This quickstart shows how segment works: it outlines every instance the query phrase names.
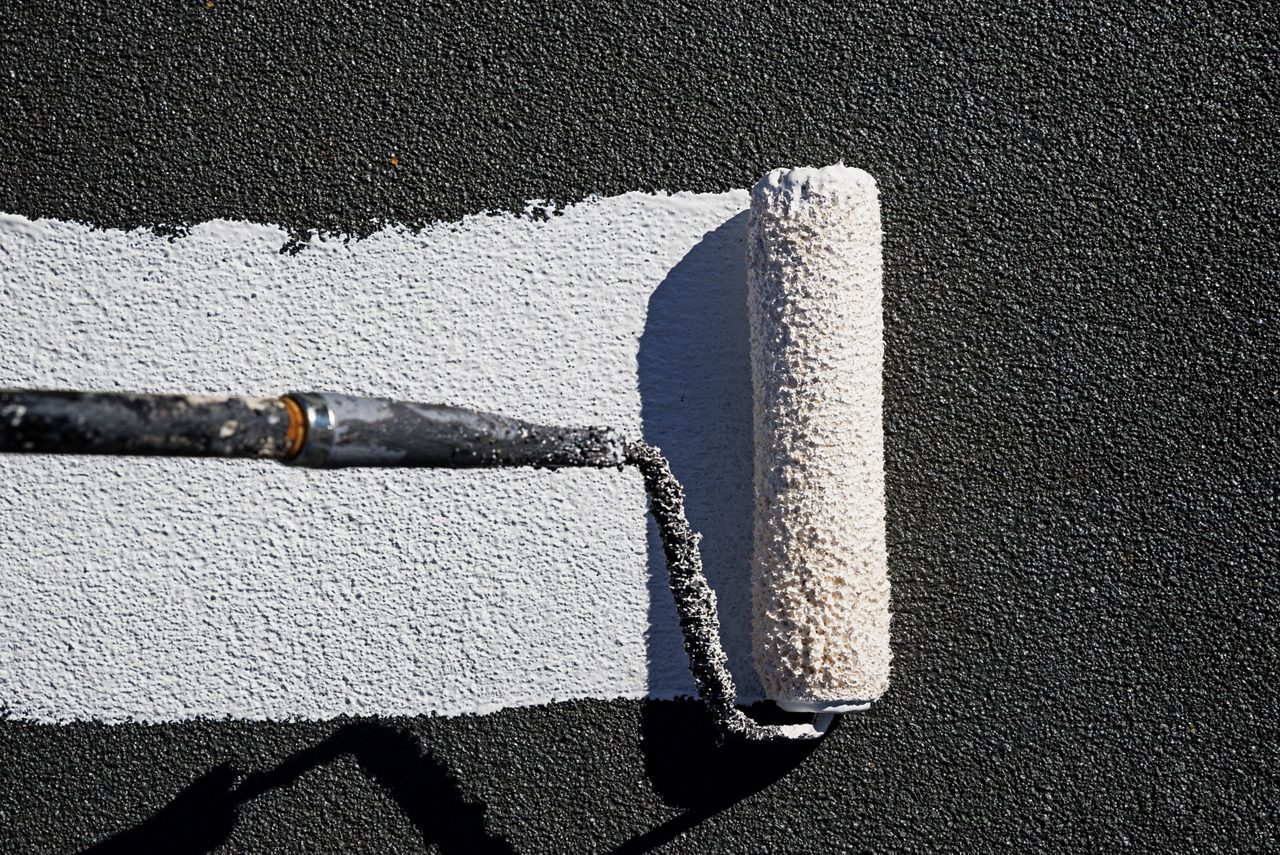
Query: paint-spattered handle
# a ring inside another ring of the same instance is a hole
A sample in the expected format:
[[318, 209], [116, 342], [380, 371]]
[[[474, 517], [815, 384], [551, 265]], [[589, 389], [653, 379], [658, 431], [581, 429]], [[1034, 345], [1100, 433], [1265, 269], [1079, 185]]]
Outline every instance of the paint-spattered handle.
[[301, 448], [303, 426], [294, 404], [277, 397], [167, 395], [39, 390], [0, 390], [0, 452], [79, 454], [144, 455], [285, 459]]
[[457, 407], [327, 393], [295, 393], [281, 397], [196, 396], [30, 390], [0, 390], [0, 452], [265, 458], [315, 468], [362, 467], [615, 467], [625, 463], [624, 440], [612, 429], [544, 426], [501, 415]]
[[625, 461], [624, 441], [610, 428], [544, 426], [497, 414], [446, 405], [415, 403], [382, 398], [359, 397], [327, 393], [294, 393], [287, 396], [305, 412], [308, 429], [302, 450], [290, 463], [321, 468], [350, 467], [432, 467], [457, 468], [529, 466], [543, 468], [621, 466]]

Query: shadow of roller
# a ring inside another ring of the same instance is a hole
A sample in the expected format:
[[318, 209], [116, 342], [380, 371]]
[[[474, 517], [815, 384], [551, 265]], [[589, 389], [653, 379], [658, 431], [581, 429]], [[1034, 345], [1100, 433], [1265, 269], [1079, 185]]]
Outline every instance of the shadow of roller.
[[[637, 357], [643, 439], [660, 448], [684, 488], [689, 523], [703, 538], [700, 551], [706, 579], [718, 596], [722, 644], [740, 694], [760, 696], [759, 686], [750, 663], [750, 571], [753, 506], [753, 435], [746, 269], [747, 211], [742, 211], [705, 235], [670, 271], [651, 296]], [[668, 580], [667, 567], [656, 527], [650, 520], [648, 550], [650, 608], [646, 651], [650, 697], [693, 696], [694, 688]]]
[[[646, 852], [669, 842], [709, 818], [773, 784], [792, 771], [822, 744], [820, 740], [802, 741], [745, 742], [729, 741], [717, 747], [715, 729], [702, 704], [694, 700], [646, 702], [642, 720], [642, 744], [647, 774], [654, 789], [667, 804], [683, 809], [683, 813], [611, 850], [616, 855]], [[770, 702], [748, 706], [748, 714], [764, 724], [792, 724], [804, 717], [781, 712]], [[826, 739], [841, 726], [837, 716]]]
[[485, 806], [464, 800], [450, 769], [423, 750], [419, 740], [408, 732], [373, 721], [359, 721], [340, 726], [324, 741], [296, 752], [271, 769], [242, 775], [227, 763], [215, 766], [176, 795], [168, 804], [142, 822], [83, 851], [95, 855], [130, 855], [147, 852], [208, 853], [227, 843], [235, 827], [242, 807], [269, 791], [289, 786], [309, 771], [349, 754], [356, 759], [361, 770], [388, 792], [421, 835], [425, 848], [434, 845], [443, 853], [508, 853], [514, 851], [507, 842], [487, 833], [484, 823]]
[[[661, 448], [685, 488], [689, 524], [703, 535], [701, 549], [705, 573], [719, 600], [722, 641], [740, 693], [757, 698], [761, 692], [751, 664], [750, 570], [753, 508], [753, 429], [746, 259], [748, 213], [744, 210], [707, 234], [671, 270], [650, 298], [645, 328], [639, 344], [638, 367], [644, 440]], [[648, 779], [664, 802], [685, 812], [620, 846], [615, 853], [643, 852], [668, 842], [714, 814], [767, 787], [796, 767], [816, 748], [819, 742], [728, 743], [718, 747], [714, 725], [704, 706], [696, 700], [646, 701], [642, 715], [642, 746]], [[681, 686], [690, 695], [693, 691], [671, 595], [661, 543], [651, 523], [649, 541], [650, 615], [647, 653], [651, 693], [660, 697]], [[782, 713], [764, 702], [748, 709], [762, 723], [789, 724], [807, 719]]]

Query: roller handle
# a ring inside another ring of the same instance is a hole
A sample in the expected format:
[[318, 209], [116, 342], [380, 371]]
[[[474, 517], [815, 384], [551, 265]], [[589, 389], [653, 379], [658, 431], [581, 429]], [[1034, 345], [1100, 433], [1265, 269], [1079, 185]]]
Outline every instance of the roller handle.
[[77, 454], [158, 455], [284, 459], [301, 444], [301, 424], [292, 422], [286, 402], [280, 398], [162, 395], [65, 391], [0, 390], [0, 452]]
[[623, 439], [610, 429], [550, 427], [465, 408], [326, 393], [292, 393], [283, 397], [197, 396], [0, 389], [0, 452], [71, 454], [112, 454], [274, 459], [294, 465], [322, 468], [351, 467], [469, 467], [532, 466], [546, 468], [620, 466], [625, 458]]

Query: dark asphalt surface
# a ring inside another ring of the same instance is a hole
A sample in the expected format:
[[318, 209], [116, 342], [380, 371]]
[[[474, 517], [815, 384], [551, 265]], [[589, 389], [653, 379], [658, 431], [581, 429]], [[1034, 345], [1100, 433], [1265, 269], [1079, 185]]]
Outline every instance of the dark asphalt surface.
[[888, 526], [895, 608], [895, 683], [885, 700], [811, 749], [712, 750], [705, 715], [694, 703], [582, 702], [470, 718], [263, 724], [204, 722], [155, 727], [0, 723], [0, 851], [63, 852], [104, 841], [116, 851], [475, 851], [623, 851], [760, 852], [1021, 848], [1276, 849], [1280, 653], [1280, 374], [1280, 167], [1276, 155], [1280, 13], [1274, 4], [1096, 3], [1050, 13], [971, 2], [912, 9], [901, 3], [641, 4], [625, 14], [610, 3], [549, 12], [540, 3], [435, 5], [217, 3], [15, 5], [0, 26], [0, 210], [121, 227], [180, 228], [215, 216], [362, 234], [389, 220], [408, 223], [636, 189], [715, 190], [746, 186], [769, 167], [843, 160], [873, 173], [882, 186], [886, 263]]

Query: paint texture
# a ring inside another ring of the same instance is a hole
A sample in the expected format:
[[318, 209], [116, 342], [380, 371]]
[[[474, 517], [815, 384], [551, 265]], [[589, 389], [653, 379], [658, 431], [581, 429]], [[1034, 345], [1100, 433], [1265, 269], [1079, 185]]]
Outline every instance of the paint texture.
[[[450, 220], [484, 209], [522, 210], [527, 198], [581, 199], [593, 192], [746, 187], [771, 165], [846, 161], [877, 177], [884, 219], [886, 531], [893, 569], [894, 675], [886, 696], [805, 751], [716, 751], [703, 705], [689, 701], [574, 701], [473, 716], [294, 722], [39, 725], [0, 720], [0, 851], [71, 853], [105, 840], [113, 852], [597, 852], [1275, 851], [1280, 848], [1277, 605], [1280, 601], [1276, 406], [1280, 169], [1272, 126], [1280, 108], [1276, 5], [1122, 0], [1041, 7], [996, 2], [695, 4], [667, 1], [594, 7], [523, 1], [375, 12], [346, 0], [287, 3], [11, 3], [0, 51], [5, 130], [0, 136], [0, 210], [125, 228], [192, 225], [219, 218], [366, 233], [385, 223]], [[653, 293], [639, 351], [642, 422], [681, 478], [715, 589], [749, 558], [751, 419], [749, 378], [726, 369], [746, 353], [746, 320], [712, 310], [739, 301], [715, 275], [723, 249], [745, 231], [733, 221], [703, 237]], [[652, 670], [663, 680], [685, 668], [660, 567], [651, 565]], [[0, 284], [0, 319], [15, 301], [9, 281]]]
[[[674, 626], [650, 628], [650, 562], [643, 483], [634, 471], [303, 471], [251, 462], [0, 456], [3, 553], [24, 558], [3, 565], [7, 605], [0, 613], [0, 686], [9, 716], [40, 721], [82, 719], [154, 721], [229, 716], [251, 719], [326, 718], [344, 714], [463, 713], [577, 697], [672, 697], [693, 691]], [[470, 217], [415, 233], [390, 228], [357, 242], [314, 238], [296, 254], [280, 253], [287, 234], [271, 227], [212, 221], [178, 239], [7, 216], [0, 223], [11, 305], [1, 322], [0, 383], [6, 386], [268, 394], [316, 388], [471, 406], [550, 424], [608, 424], [636, 437], [644, 433], [637, 353], [654, 291], [709, 230], [741, 227], [748, 194], [662, 195], [635, 194], [583, 202], [545, 221], [515, 215]], [[705, 267], [741, 295], [744, 251], [740, 230]], [[747, 612], [744, 562], [738, 584], [722, 590], [727, 621], [742, 623]], [[669, 633], [673, 661], [651, 668], [654, 633]], [[738, 643], [736, 670], [745, 675], [744, 698], [760, 696]], [[718, 289], [705, 279], [686, 287]]]

